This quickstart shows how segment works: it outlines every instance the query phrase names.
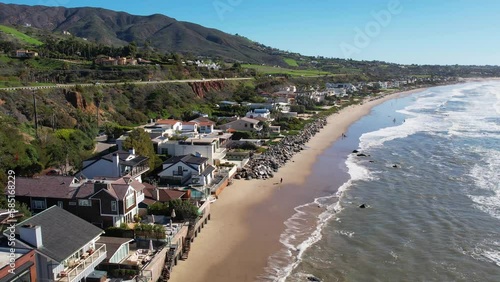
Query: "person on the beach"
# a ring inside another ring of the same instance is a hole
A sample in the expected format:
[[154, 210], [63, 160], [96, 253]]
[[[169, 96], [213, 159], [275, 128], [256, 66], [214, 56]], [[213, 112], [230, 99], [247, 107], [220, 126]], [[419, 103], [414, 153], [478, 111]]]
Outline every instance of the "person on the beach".
[[281, 178], [280, 181], [281, 184], [283, 182], [283, 178]]

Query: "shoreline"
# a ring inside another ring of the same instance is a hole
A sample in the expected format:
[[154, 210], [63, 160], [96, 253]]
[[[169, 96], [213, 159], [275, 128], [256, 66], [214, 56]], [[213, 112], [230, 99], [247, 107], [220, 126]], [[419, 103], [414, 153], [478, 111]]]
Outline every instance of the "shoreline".
[[[349, 106], [334, 114], [327, 117], [327, 125], [305, 144], [308, 148], [294, 155], [272, 178], [263, 180], [235, 180], [233, 185], [227, 187], [225, 191], [219, 196], [219, 200], [212, 205], [212, 218], [192, 244], [192, 248], [187, 261], [181, 261], [173, 269], [170, 281], [255, 281], [264, 271], [268, 263], [268, 258], [282, 249], [283, 245], [280, 241], [280, 236], [285, 230], [284, 222], [296, 213], [296, 207], [313, 201], [324, 193], [319, 187], [303, 188], [318, 157], [346, 132], [350, 125], [371, 112], [372, 108], [386, 101], [426, 90], [428, 86], [406, 91], [391, 93], [372, 100], [366, 100], [359, 104]], [[345, 177], [339, 177], [334, 185], [337, 189], [346, 181]], [[338, 175], [342, 172], [337, 168]], [[281, 178], [285, 180], [279, 184]], [[336, 191], [329, 191], [330, 195]]]

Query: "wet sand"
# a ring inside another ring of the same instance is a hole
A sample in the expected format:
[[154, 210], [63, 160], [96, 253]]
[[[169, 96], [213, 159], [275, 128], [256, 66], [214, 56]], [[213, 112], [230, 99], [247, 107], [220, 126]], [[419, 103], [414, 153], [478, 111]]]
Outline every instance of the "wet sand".
[[[328, 124], [305, 145], [309, 148], [295, 155], [292, 159], [276, 173], [274, 178], [265, 180], [234, 180], [233, 184], [227, 187], [212, 206], [211, 219], [192, 244], [188, 260], [179, 262], [173, 269], [170, 281], [179, 282], [189, 281], [194, 282], [216, 281], [218, 282], [263, 280], [257, 277], [262, 274], [267, 264], [268, 257], [280, 250], [282, 246], [278, 239], [285, 229], [283, 222], [294, 214], [294, 208], [299, 205], [311, 202], [316, 198], [336, 191], [325, 191], [321, 185], [309, 185], [305, 183], [317, 158], [338, 139], [341, 138], [351, 124], [370, 112], [371, 108], [390, 99], [397, 98], [424, 90], [416, 89], [410, 91], [394, 93], [372, 101], [367, 101], [360, 105], [349, 106], [338, 113], [328, 117]], [[332, 170], [332, 176], [334, 187], [338, 187], [347, 180], [345, 173], [335, 166]], [[283, 177], [283, 183], [279, 182]]]

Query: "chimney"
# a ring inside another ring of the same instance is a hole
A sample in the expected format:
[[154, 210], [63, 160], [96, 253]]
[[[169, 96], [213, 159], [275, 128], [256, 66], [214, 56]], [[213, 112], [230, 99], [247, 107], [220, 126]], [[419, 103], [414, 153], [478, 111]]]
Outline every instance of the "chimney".
[[115, 152], [112, 156], [113, 162], [113, 167], [115, 172], [115, 176], [118, 177], [120, 176], [119, 161], [119, 155], [116, 153]]
[[135, 149], [133, 148], [129, 150], [129, 152], [131, 155], [135, 155]]
[[160, 199], [159, 190], [160, 189], [156, 187], [154, 191], [155, 193], [155, 200], [159, 201]]
[[21, 240], [22, 240], [28, 243], [34, 247], [39, 248], [43, 245], [42, 242], [42, 233], [41, 226], [37, 226], [28, 224], [27, 225], [23, 225], [19, 228], [20, 236]]

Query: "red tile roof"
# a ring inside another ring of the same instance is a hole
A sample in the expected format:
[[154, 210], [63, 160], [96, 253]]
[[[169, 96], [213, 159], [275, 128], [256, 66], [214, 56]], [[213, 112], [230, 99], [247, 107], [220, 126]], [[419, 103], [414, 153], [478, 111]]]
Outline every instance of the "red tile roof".
[[[159, 200], [157, 201], [163, 202], [167, 202], [171, 200], [178, 199], [182, 198], [186, 193], [187, 192], [170, 189], [159, 188], [158, 191]], [[153, 185], [144, 189], [144, 194], [147, 199], [156, 201], [156, 189]]]
[[156, 124], [163, 124], [174, 125], [179, 122], [180, 122], [180, 121], [172, 119], [160, 119], [156, 121]]

